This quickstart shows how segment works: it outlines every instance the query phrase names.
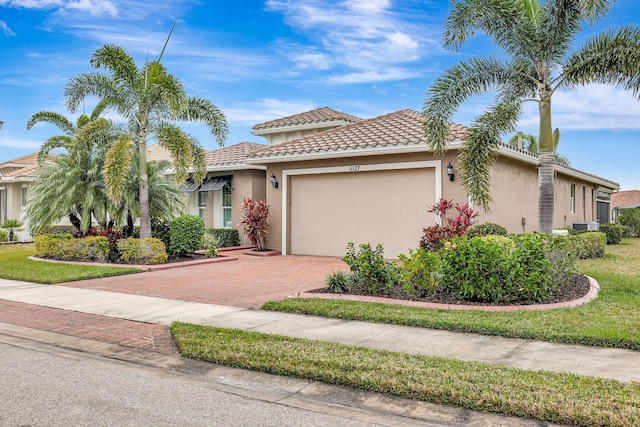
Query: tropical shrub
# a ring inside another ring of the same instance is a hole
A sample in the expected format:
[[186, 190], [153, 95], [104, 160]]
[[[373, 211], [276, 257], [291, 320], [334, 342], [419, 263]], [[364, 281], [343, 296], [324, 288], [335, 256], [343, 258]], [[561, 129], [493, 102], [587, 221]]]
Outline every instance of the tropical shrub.
[[[65, 226], [58, 225], [54, 226], [44, 226], [37, 229], [37, 233], [32, 233], [33, 235], [54, 234], [71, 234], [75, 231], [75, 227], [71, 225]], [[34, 231], [33, 227], [31, 230]]]
[[514, 245], [510, 255], [510, 265], [509, 267], [512, 292], [514, 299], [541, 302], [550, 297], [556, 284], [552, 281], [552, 274], [553, 268], [551, 263], [547, 257], [546, 247], [549, 243], [546, 235], [538, 234], [524, 233], [513, 237]]
[[604, 256], [606, 245], [606, 237], [605, 233], [593, 231], [572, 236], [577, 252], [579, 259], [598, 258]]
[[347, 253], [342, 259], [350, 268], [351, 273], [354, 285], [361, 287], [371, 294], [388, 294], [392, 287], [397, 283], [398, 277], [398, 268], [393, 264], [385, 260], [383, 255], [384, 251], [383, 246], [379, 243], [374, 250], [370, 244], [360, 244], [357, 252], [354, 243], [349, 242], [347, 248]]
[[[515, 243], [513, 239], [507, 236], [501, 235], [493, 235], [489, 234], [491, 235], [486, 235], [479, 237], [484, 240], [491, 241], [495, 243], [505, 252], [510, 253], [514, 248]], [[466, 235], [464, 235], [468, 238], [472, 238]]]
[[507, 236], [508, 234], [506, 228], [500, 225], [493, 223], [485, 223], [483, 224], [476, 224], [472, 226], [466, 231], [465, 235], [470, 238], [475, 237], [491, 235]]
[[11, 241], [17, 240], [14, 234], [15, 231], [21, 231], [23, 226], [22, 222], [16, 219], [7, 219], [2, 223], [0, 224], [0, 228], [8, 232], [8, 240]]
[[219, 257], [218, 250], [220, 244], [217, 238], [211, 234], [207, 232], [203, 235], [202, 247], [206, 250], [206, 257]]
[[338, 270], [328, 275], [325, 281], [326, 286], [330, 292], [339, 293], [344, 293], [348, 291], [353, 283], [352, 278], [350, 273]]
[[242, 205], [242, 217], [239, 225], [244, 226], [244, 231], [251, 242], [255, 246], [258, 251], [263, 251], [267, 250], [266, 243], [269, 209], [269, 205], [264, 201], [256, 201], [250, 198], [244, 198]]
[[430, 251], [420, 248], [416, 250], [409, 250], [409, 256], [402, 254], [399, 255], [400, 266], [399, 273], [404, 292], [413, 297], [422, 297], [434, 293], [437, 287], [438, 283], [436, 276], [439, 269], [440, 261], [440, 256], [435, 252]]
[[0, 230], [0, 242], [3, 242], [8, 241], [8, 233], [2, 230]]
[[117, 245], [121, 260], [126, 263], [139, 264], [157, 264], [165, 262], [168, 257], [164, 243], [160, 239], [154, 238], [148, 238], [142, 239], [130, 237], [128, 238], [119, 240]]
[[[161, 218], [153, 217], [151, 219], [151, 234], [153, 238], [157, 238], [161, 240], [164, 244], [166, 248], [169, 248], [171, 239], [170, 230], [170, 223], [166, 220]], [[135, 228], [137, 235], [133, 237], [139, 237], [139, 227]]]
[[627, 227], [626, 233], [626, 237], [640, 237], [640, 209], [625, 209], [618, 215], [617, 220], [617, 224]]
[[81, 238], [74, 238], [68, 234], [60, 235], [41, 235], [34, 238], [37, 256], [55, 259], [77, 261], [92, 261], [103, 262], [107, 260], [109, 255], [109, 242], [107, 238], [103, 236], [92, 236]]
[[549, 237], [549, 243], [546, 247], [546, 256], [551, 264], [551, 278], [552, 282], [559, 286], [567, 284], [575, 272], [575, 268], [578, 257], [578, 252], [574, 243], [574, 239], [570, 236], [553, 235]]
[[192, 253], [200, 248], [203, 236], [205, 233], [205, 225], [203, 220], [199, 216], [187, 214], [189, 215], [183, 215], [173, 219], [170, 223], [170, 239], [169, 254], [176, 256], [182, 256], [188, 253]]
[[[420, 248], [430, 251], [436, 251], [442, 248], [443, 241], [452, 239], [452, 238], [463, 235], [472, 224], [474, 219], [480, 214], [474, 211], [468, 203], [458, 204], [453, 205], [453, 200], [449, 200], [442, 198], [427, 211], [436, 214], [439, 224], [423, 229], [423, 235], [420, 241]], [[459, 213], [454, 219], [447, 216], [453, 207]]]
[[239, 246], [240, 242], [239, 233], [237, 229], [229, 228], [207, 228], [207, 233], [211, 235], [217, 239], [219, 243], [219, 247], [228, 247]]
[[605, 223], [599, 225], [599, 231], [605, 233], [606, 239], [608, 245], [616, 244], [620, 244], [624, 235], [626, 231], [627, 227], [620, 225]]

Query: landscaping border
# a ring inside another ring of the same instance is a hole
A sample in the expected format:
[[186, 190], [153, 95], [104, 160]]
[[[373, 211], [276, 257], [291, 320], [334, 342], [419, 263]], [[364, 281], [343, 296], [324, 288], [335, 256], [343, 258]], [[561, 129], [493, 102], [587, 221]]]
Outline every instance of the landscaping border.
[[537, 311], [564, 308], [573, 308], [588, 303], [597, 297], [600, 287], [598, 282], [590, 276], [585, 276], [589, 280], [590, 288], [587, 294], [582, 297], [575, 300], [557, 303], [547, 304], [518, 305], [502, 306], [485, 305], [481, 306], [474, 305], [454, 304], [447, 304], [395, 299], [382, 297], [364, 296], [344, 294], [330, 293], [303, 292], [289, 295], [287, 298], [308, 298], [331, 299], [394, 304], [423, 308], [436, 309], [461, 310], [500, 311]]

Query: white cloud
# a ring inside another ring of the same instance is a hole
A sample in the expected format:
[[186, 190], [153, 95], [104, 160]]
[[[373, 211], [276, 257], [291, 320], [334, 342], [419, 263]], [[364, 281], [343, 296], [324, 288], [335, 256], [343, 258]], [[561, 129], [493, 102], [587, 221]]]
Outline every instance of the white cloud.
[[[615, 87], [604, 85], [591, 85], [571, 91], [559, 91], [555, 93], [552, 102], [552, 125], [561, 129], [580, 130], [640, 130], [640, 101], [634, 98], [631, 93]], [[520, 125], [524, 127], [532, 128], [537, 131], [538, 121], [537, 104], [528, 103]]]
[[62, 12], [72, 10], [89, 13], [92, 17], [107, 15], [115, 18], [118, 14], [116, 6], [111, 0], [77, 0], [73, 1], [63, 0], [0, 0], [0, 5], [10, 7], [45, 10], [46, 9], [53, 9]]
[[294, 101], [288, 101], [269, 98], [264, 98], [252, 103], [237, 104], [239, 105], [229, 108], [224, 108], [223, 110], [229, 122], [245, 125], [253, 125], [315, 109], [318, 108], [314, 102], [306, 100]]
[[15, 36], [16, 34], [8, 26], [5, 21], [0, 20], [0, 29], [2, 32], [3, 33], [8, 36]]
[[[409, 71], [391, 73], [383, 70], [415, 66], [428, 49], [438, 43], [439, 31], [427, 29], [415, 10], [410, 14], [404, 15], [393, 8], [391, 0], [349, 0], [342, 2], [332, 2], [324, 0], [267, 0], [267, 11], [283, 13], [285, 23], [306, 36], [310, 43], [293, 48], [289, 42], [281, 41], [285, 55], [300, 68], [313, 68], [320, 70], [347, 68], [344, 77], [336, 76], [330, 80], [338, 82], [351, 82], [351, 79], [359, 74], [371, 77], [379, 75], [386, 79], [394, 75], [399, 79], [415, 75]], [[308, 56], [299, 52], [311, 52]], [[427, 34], [433, 34], [433, 38], [428, 38]]]
[[9, 138], [4, 137], [0, 139], [0, 147], [17, 148], [24, 149], [28, 148], [29, 149], [39, 149], [42, 143], [41, 141], [31, 141], [19, 139]]
[[329, 76], [328, 80], [334, 83], [369, 83], [387, 81], [401, 80], [418, 77], [420, 73], [400, 68], [387, 68], [389, 69], [371, 70]]

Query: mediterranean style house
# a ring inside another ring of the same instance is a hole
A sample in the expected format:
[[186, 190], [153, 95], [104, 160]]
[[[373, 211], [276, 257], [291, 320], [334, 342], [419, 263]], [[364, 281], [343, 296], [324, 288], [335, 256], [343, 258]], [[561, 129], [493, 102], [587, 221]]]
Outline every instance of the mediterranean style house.
[[[33, 153], [0, 164], [0, 225], [7, 219], [16, 219], [22, 222], [25, 220], [25, 209], [27, 201], [27, 189], [29, 185], [35, 178], [35, 173], [37, 170], [37, 153]], [[29, 237], [28, 230], [24, 230], [16, 232], [17, 240], [23, 240]]]
[[[267, 139], [267, 145], [245, 142], [207, 152], [207, 175], [202, 185], [189, 181], [182, 185], [190, 212], [203, 218], [207, 227], [231, 227], [239, 229], [242, 241], [243, 232], [239, 225], [242, 201], [246, 196], [258, 200], [266, 199], [271, 206], [267, 245], [286, 254], [343, 256], [348, 242], [383, 244], [386, 257], [393, 258], [417, 246], [424, 228], [436, 224], [436, 216], [426, 211], [442, 197], [462, 204], [467, 198], [458, 175], [457, 153], [468, 128], [454, 123], [450, 127], [447, 154], [435, 157], [425, 144], [422, 127], [422, 114], [411, 110], [402, 110], [371, 119], [363, 119], [325, 107], [255, 125], [252, 134]], [[491, 169], [491, 194], [493, 199], [489, 212], [482, 212], [477, 221], [498, 223], [513, 233], [536, 231], [538, 223], [538, 155], [502, 143], [497, 159]], [[561, 228], [577, 225], [591, 228], [611, 220], [611, 195], [619, 189], [618, 183], [572, 168], [556, 165], [554, 227]], [[148, 160], [167, 159], [168, 152], [156, 145], [149, 147]], [[1, 176], [0, 189], [9, 188]]]

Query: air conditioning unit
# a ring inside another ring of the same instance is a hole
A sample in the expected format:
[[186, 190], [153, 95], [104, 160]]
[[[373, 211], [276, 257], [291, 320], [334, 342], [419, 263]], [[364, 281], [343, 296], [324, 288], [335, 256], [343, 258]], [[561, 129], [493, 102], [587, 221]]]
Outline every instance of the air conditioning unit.
[[594, 221], [589, 221], [587, 222], [577, 222], [573, 223], [573, 229], [578, 230], [598, 231], [599, 229], [599, 223]]

